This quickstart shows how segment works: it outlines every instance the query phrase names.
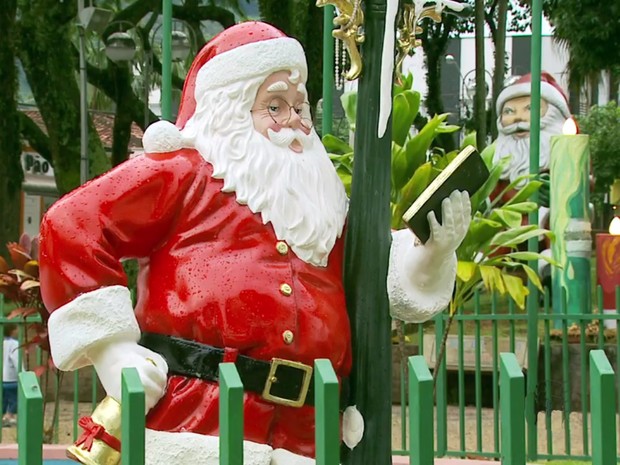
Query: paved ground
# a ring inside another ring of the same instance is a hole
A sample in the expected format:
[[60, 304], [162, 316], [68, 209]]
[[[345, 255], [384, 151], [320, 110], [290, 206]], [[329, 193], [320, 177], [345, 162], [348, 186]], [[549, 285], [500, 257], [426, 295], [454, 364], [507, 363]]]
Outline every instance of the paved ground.
[[[462, 436], [459, 418], [459, 408], [450, 406], [448, 410], [448, 450], [462, 450], [463, 440], [465, 445], [465, 450], [473, 452], [468, 453], [468, 458], [479, 458], [476, 452], [494, 452], [496, 442], [493, 424], [493, 409], [481, 409], [481, 435], [478, 434], [478, 425], [476, 419], [476, 410], [472, 408], [465, 408], [464, 427]], [[563, 420], [561, 412], [554, 412], [550, 420], [552, 453], [557, 454], [564, 454], [567, 449], [566, 433], [567, 423]], [[62, 402], [59, 421], [58, 443], [65, 444], [73, 442], [73, 404], [69, 402]], [[570, 450], [573, 455], [580, 455], [584, 453], [582, 444], [583, 426], [581, 414], [572, 414], [570, 418]], [[393, 409], [392, 432], [392, 446], [394, 450], [403, 449], [400, 408], [396, 405]], [[547, 453], [547, 434], [545, 417], [541, 412], [538, 419], [538, 437], [540, 453]], [[2, 428], [2, 444], [16, 443], [16, 428]], [[78, 416], [90, 414], [91, 407], [90, 403], [79, 404]], [[47, 404], [47, 418], [51, 418], [51, 405]]]

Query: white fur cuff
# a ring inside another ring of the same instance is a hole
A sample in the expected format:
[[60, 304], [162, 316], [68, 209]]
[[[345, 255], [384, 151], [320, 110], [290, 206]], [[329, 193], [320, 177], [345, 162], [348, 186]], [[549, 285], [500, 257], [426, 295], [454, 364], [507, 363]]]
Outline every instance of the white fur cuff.
[[455, 253], [448, 257], [439, 257], [423, 269], [417, 263], [420, 259], [423, 246], [414, 246], [415, 238], [409, 229], [393, 232], [390, 254], [387, 284], [390, 304], [390, 312], [393, 318], [412, 323], [420, 323], [428, 320], [445, 309], [449, 304], [454, 287], [457, 263]]
[[[147, 429], [145, 437], [145, 465], [183, 465], [187, 464], [214, 465], [219, 465], [219, 437], [203, 435], [187, 432], [164, 432]], [[249, 441], [244, 441], [244, 465], [270, 465], [272, 456], [272, 450], [270, 446]]]
[[52, 357], [56, 366], [61, 370], [66, 371], [75, 370], [91, 364], [88, 355], [89, 349], [103, 341], [112, 339], [138, 342], [140, 335], [140, 330], [133, 309], [129, 290], [122, 286], [111, 286], [95, 290], [81, 295], [52, 313], [48, 322], [48, 328]]

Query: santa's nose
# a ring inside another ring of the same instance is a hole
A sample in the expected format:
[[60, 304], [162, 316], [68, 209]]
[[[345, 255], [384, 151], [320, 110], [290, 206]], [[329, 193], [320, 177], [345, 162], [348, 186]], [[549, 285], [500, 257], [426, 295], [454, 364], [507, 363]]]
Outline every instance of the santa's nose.
[[302, 119], [301, 120], [301, 115], [297, 113], [298, 112], [293, 109], [291, 109], [290, 117], [288, 123], [289, 127], [296, 129], [300, 127]]

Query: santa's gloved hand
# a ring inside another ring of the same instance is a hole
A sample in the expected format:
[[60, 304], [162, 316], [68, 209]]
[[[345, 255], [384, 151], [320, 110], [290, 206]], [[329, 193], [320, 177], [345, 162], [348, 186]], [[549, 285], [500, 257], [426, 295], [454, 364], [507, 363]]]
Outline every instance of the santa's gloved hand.
[[107, 394], [120, 402], [121, 398], [121, 381], [122, 369], [128, 367], [136, 367], [145, 391], [145, 404], [147, 412], [156, 404], [163, 395], [165, 391], [167, 380], [168, 366], [164, 359], [158, 354], [132, 341], [110, 341], [90, 350], [89, 356]]
[[429, 222], [431, 233], [429, 240], [424, 244], [425, 255], [436, 259], [446, 257], [454, 253], [465, 237], [471, 221], [471, 205], [469, 195], [466, 191], [461, 192], [455, 190], [446, 198], [442, 202], [442, 221], [441, 225], [437, 220], [434, 212], [430, 212], [427, 217]]

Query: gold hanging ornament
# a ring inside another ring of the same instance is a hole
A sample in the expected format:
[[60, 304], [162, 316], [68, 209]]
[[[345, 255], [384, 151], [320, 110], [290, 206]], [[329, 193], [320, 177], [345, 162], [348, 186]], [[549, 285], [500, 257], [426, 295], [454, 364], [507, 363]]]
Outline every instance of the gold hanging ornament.
[[[338, 45], [338, 40], [341, 40], [349, 54], [351, 63], [350, 68], [344, 75], [347, 80], [353, 80], [359, 77], [362, 71], [362, 59], [358, 47], [364, 40], [362, 29], [364, 18], [361, 6], [361, 0], [317, 0], [316, 5], [320, 8], [331, 4], [336, 8], [337, 14], [333, 22], [335, 26], [339, 26], [339, 29], [335, 29], [332, 34], [336, 39], [336, 48]], [[343, 64], [345, 60], [341, 60], [341, 68], [344, 68]]]

